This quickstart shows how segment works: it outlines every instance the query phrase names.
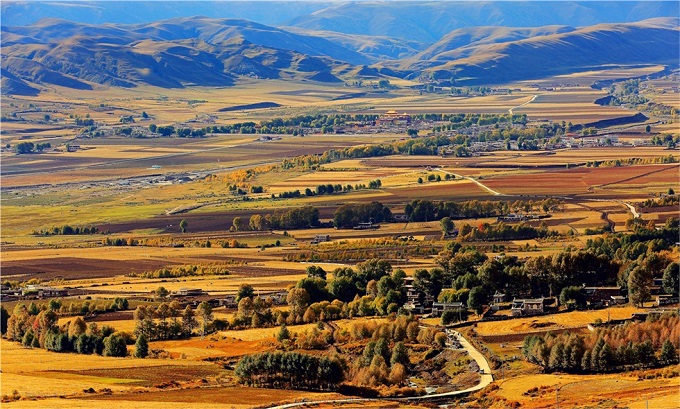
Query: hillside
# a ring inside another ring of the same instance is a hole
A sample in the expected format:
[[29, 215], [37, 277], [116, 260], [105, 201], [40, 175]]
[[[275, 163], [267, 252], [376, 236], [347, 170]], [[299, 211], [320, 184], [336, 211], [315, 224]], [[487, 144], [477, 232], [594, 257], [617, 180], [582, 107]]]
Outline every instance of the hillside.
[[432, 44], [448, 33], [460, 28], [483, 26], [536, 27], [550, 25], [587, 26], [603, 23], [627, 23], [657, 17], [677, 17], [680, 13], [679, 2], [631, 1], [593, 1], [585, 2], [563, 1], [547, 2], [543, 1], [517, 2], [510, 1], [492, 2], [400, 2], [377, 2], [368, 1], [353, 3], [338, 3], [308, 15], [300, 16], [292, 20], [287, 24], [313, 30], [330, 30], [344, 33], [394, 37]]
[[83, 89], [91, 87], [84, 82], [113, 86], [130, 87], [142, 84], [175, 88], [189, 85], [220, 86], [234, 85], [234, 74], [263, 78], [280, 78], [282, 69], [316, 81], [340, 81], [329, 72], [340, 61], [356, 64], [370, 63], [371, 59], [319, 36], [298, 34], [244, 20], [193, 17], [136, 25], [91, 25], [51, 19], [30, 26], [2, 27], [3, 43], [3, 69], [26, 81], [39, 82]]
[[450, 50], [443, 47], [441, 53], [435, 54], [431, 48], [422, 53], [422, 57], [431, 56], [429, 60], [418, 60], [403, 67], [416, 76], [422, 68], [426, 74], [432, 73], [436, 78], [455, 78], [466, 84], [497, 83], [535, 78], [580, 71], [603, 65], [656, 63], [663, 64], [675, 64], [680, 58], [680, 31], [678, 27], [679, 19], [654, 19], [632, 24], [603, 24], [566, 32], [537, 36], [515, 41], [509, 41], [460, 47]]
[[[56, 85], [86, 90], [96, 85], [130, 87], [145, 84], [169, 88], [192, 86], [232, 86], [242, 77], [268, 79], [276, 78], [335, 83], [385, 77], [455, 79], [458, 85], [502, 83], [508, 81], [532, 79], [586, 70], [602, 65], [675, 64], [680, 58], [679, 18], [658, 18], [632, 23], [601, 24], [577, 28], [563, 25], [532, 27], [509, 27], [487, 26], [455, 29], [431, 44], [391, 37], [314, 30], [291, 27], [278, 28], [240, 19], [218, 19], [203, 17], [185, 17], [140, 24], [87, 24], [48, 18], [29, 26], [2, 26], [3, 46], [2, 50], [3, 90], [9, 93], [34, 94], [42, 86]], [[412, 27], [401, 27], [402, 32], [408, 32]]]

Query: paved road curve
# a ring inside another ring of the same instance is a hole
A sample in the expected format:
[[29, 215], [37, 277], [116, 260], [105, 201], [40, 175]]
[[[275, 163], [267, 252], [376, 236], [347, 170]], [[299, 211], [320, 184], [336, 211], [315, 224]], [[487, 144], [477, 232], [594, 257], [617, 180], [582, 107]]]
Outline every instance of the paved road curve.
[[385, 400], [398, 401], [414, 401], [444, 398], [468, 394], [474, 392], [479, 391], [493, 382], [493, 378], [489, 364], [485, 357], [475, 348], [457, 331], [447, 330], [447, 334], [457, 339], [463, 349], [467, 351], [471, 358], [475, 360], [482, 373], [480, 383], [472, 387], [462, 390], [444, 393], [402, 398], [389, 398], [385, 399], [363, 398], [352, 398], [333, 400], [307, 401], [292, 403], [269, 407], [268, 409], [284, 409], [297, 407], [312, 404], [333, 404], [356, 403]]

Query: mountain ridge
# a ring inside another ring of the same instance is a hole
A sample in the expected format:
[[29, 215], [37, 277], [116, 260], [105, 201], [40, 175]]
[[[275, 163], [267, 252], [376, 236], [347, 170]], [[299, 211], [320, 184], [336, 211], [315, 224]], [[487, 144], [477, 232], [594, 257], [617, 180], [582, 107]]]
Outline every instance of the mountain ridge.
[[601, 24], [583, 27], [554, 25], [537, 27], [504, 27], [490, 26], [455, 29], [432, 44], [381, 36], [356, 35], [296, 28], [280, 28], [240, 19], [218, 19], [196, 16], [129, 25], [113, 24], [94, 25], [47, 18], [31, 26], [3, 26], [2, 69], [13, 77], [3, 76], [3, 88], [17, 93], [32, 92], [41, 85], [51, 84], [86, 90], [96, 85], [130, 87], [143, 84], [171, 88], [190, 86], [230, 86], [236, 84], [240, 77], [304, 80], [334, 83], [386, 77], [453, 79], [460, 85], [494, 83], [537, 78], [583, 70], [606, 64], [676, 64], [680, 58], [679, 17], [656, 18], [632, 23]]

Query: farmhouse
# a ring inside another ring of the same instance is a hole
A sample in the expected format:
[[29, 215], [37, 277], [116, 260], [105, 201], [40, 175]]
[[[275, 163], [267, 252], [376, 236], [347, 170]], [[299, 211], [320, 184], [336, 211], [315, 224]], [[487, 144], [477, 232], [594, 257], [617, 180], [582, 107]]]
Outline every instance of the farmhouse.
[[363, 230], [376, 229], [380, 226], [378, 224], [374, 224], [371, 222], [363, 222], [361, 223], [360, 223], [356, 226], [353, 227], [354, 230]]
[[587, 296], [587, 301], [590, 306], [601, 306], [610, 305], [614, 304], [614, 299], [611, 297], [622, 297], [621, 287], [617, 286], [612, 286], [608, 287], [602, 286], [597, 287], [584, 287], [584, 290]]
[[316, 244], [324, 242], [329, 242], [330, 240], [330, 235], [328, 234], [322, 234], [320, 235], [316, 235], [313, 240], [312, 238], [311, 244]]
[[493, 295], [493, 302], [494, 304], [498, 304], [502, 303], [506, 301], [506, 295], [507, 294], [496, 291]]
[[22, 289], [21, 294], [23, 296], [36, 295], [40, 298], [61, 297], [68, 296], [68, 290], [44, 286], [28, 285]]
[[503, 216], [499, 216], [496, 221], [512, 222], [516, 222], [523, 221], [527, 219], [527, 216], [519, 214], [515, 214], [511, 213]]
[[67, 147], [67, 151], [70, 152], [75, 152], [80, 149], [80, 146], [78, 145], [68, 145]]
[[425, 295], [422, 304], [420, 300], [421, 293], [415, 288], [413, 284], [414, 280], [413, 277], [404, 277], [404, 289], [406, 290], [406, 294], [407, 300], [403, 307], [408, 310], [414, 313], [418, 313], [422, 314], [430, 310], [433, 304], [434, 300], [431, 296]]
[[187, 288], [180, 288], [177, 292], [178, 297], [179, 296], [199, 296], [204, 294], [203, 290], [199, 288], [193, 288], [195, 289]]
[[237, 307], [236, 296], [237, 295], [232, 294], [228, 294], [230, 295], [227, 295], [223, 298], [219, 300], [219, 305], [228, 308], [233, 308]]
[[464, 311], [465, 307], [463, 303], [459, 302], [452, 302], [446, 303], [436, 302], [432, 304], [432, 311], [431, 316], [441, 316], [444, 311], [450, 311], [448, 310], [457, 311]]
[[278, 291], [268, 294], [267, 296], [272, 302], [272, 304], [277, 305], [284, 305], [288, 302], [286, 302], [288, 292], [284, 291]]
[[520, 316], [536, 315], [544, 313], [544, 297], [534, 299], [513, 299], [511, 309], [511, 315], [515, 317]]

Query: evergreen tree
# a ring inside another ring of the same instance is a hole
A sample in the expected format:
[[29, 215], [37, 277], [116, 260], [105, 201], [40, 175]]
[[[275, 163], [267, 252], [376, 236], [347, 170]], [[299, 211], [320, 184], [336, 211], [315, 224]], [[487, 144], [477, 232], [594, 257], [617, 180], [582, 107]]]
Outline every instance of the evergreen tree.
[[661, 350], [660, 361], [667, 364], [674, 363], [678, 363], [678, 353], [675, 347], [671, 341], [668, 339], [664, 341]]
[[148, 341], [145, 336], [142, 333], [141, 335], [137, 337], [137, 340], [135, 344], [135, 349], [134, 356], [138, 358], [144, 358], [149, 355], [148, 354]]

